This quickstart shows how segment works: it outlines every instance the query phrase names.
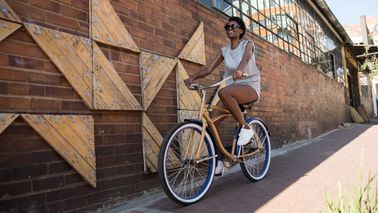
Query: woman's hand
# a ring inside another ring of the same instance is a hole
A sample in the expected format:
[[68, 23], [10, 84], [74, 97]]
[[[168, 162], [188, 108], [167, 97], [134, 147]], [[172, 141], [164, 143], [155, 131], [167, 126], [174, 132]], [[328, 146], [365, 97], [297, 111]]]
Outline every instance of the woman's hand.
[[188, 87], [193, 83], [194, 79], [195, 78], [190, 77], [190, 78], [184, 80], [185, 85]]
[[236, 70], [233, 74], [233, 80], [238, 80], [243, 78], [243, 72], [240, 70]]

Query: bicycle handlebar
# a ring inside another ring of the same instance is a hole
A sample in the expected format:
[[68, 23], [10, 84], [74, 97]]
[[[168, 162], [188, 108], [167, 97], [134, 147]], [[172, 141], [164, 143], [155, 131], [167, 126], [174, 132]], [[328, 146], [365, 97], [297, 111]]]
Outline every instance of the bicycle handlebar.
[[[230, 77], [225, 78], [218, 82], [214, 84], [206, 86], [198, 84], [191, 84], [188, 88], [191, 90], [200, 90], [207, 89], [219, 86], [220, 85], [224, 82], [230, 79], [232, 79], [233, 76], [228, 76]], [[249, 76], [245, 73], [242, 74], [242, 75], [244, 78]]]

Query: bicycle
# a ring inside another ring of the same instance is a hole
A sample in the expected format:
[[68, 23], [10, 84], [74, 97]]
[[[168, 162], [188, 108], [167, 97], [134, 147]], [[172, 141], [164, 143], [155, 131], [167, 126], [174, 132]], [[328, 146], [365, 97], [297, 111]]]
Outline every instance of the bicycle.
[[[209, 189], [214, 178], [215, 169], [219, 150], [224, 156], [223, 163], [228, 167], [239, 164], [244, 175], [251, 181], [258, 181], [264, 178], [267, 173], [270, 164], [271, 150], [268, 127], [262, 119], [255, 117], [248, 117], [247, 110], [251, 109], [253, 103], [245, 105], [239, 105], [247, 122], [254, 129], [254, 136], [248, 144], [241, 146], [237, 146], [237, 136], [240, 129], [239, 125], [235, 128], [232, 146], [227, 150], [222, 143], [218, 131], [214, 125], [215, 121], [232, 115], [228, 110], [222, 107], [205, 104], [206, 96], [206, 89], [217, 87], [230, 78], [226, 78], [210, 86], [205, 86], [197, 84], [191, 84], [190, 89], [199, 91], [201, 98], [201, 102], [198, 119], [186, 119], [182, 122], [175, 125], [166, 135], [160, 149], [158, 160], [158, 173], [163, 189], [170, 199], [182, 205], [188, 205], [196, 202], [203, 198]], [[217, 109], [224, 113], [210, 119], [209, 111]]]

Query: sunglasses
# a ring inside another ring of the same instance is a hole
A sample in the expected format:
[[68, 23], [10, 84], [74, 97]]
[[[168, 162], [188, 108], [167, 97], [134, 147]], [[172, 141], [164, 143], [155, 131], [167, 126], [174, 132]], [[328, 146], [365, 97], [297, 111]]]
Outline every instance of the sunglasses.
[[224, 27], [225, 31], [232, 30], [239, 28], [240, 30], [240, 26], [238, 24], [234, 23], [232, 24], [226, 24]]

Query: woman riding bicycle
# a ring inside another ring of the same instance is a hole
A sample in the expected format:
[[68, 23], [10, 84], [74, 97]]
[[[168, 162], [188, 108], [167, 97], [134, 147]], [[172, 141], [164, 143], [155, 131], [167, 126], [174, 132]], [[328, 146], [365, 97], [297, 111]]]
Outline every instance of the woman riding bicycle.
[[[260, 97], [260, 73], [256, 65], [255, 56], [255, 48], [254, 43], [250, 40], [243, 39], [246, 29], [244, 21], [238, 17], [231, 17], [224, 27], [227, 36], [230, 40], [230, 43], [222, 48], [215, 58], [209, 65], [204, 67], [197, 73], [184, 81], [187, 86], [191, 85], [194, 80], [208, 75], [224, 60], [224, 73], [223, 78], [231, 76], [234, 78], [226, 82], [226, 86], [219, 91], [218, 95], [221, 101], [216, 105], [222, 106], [231, 112], [233, 116], [239, 123], [241, 127], [237, 144], [241, 146], [246, 144], [250, 141], [254, 134], [252, 129], [245, 121], [242, 113], [239, 107], [239, 104], [247, 104], [258, 101]], [[223, 163], [219, 162], [214, 174], [220, 174], [223, 169]], [[211, 115], [213, 117], [222, 113], [218, 110], [214, 110]], [[218, 129], [221, 120], [220, 120], [215, 123]], [[247, 78], [243, 78], [243, 73], [247, 74]]]

